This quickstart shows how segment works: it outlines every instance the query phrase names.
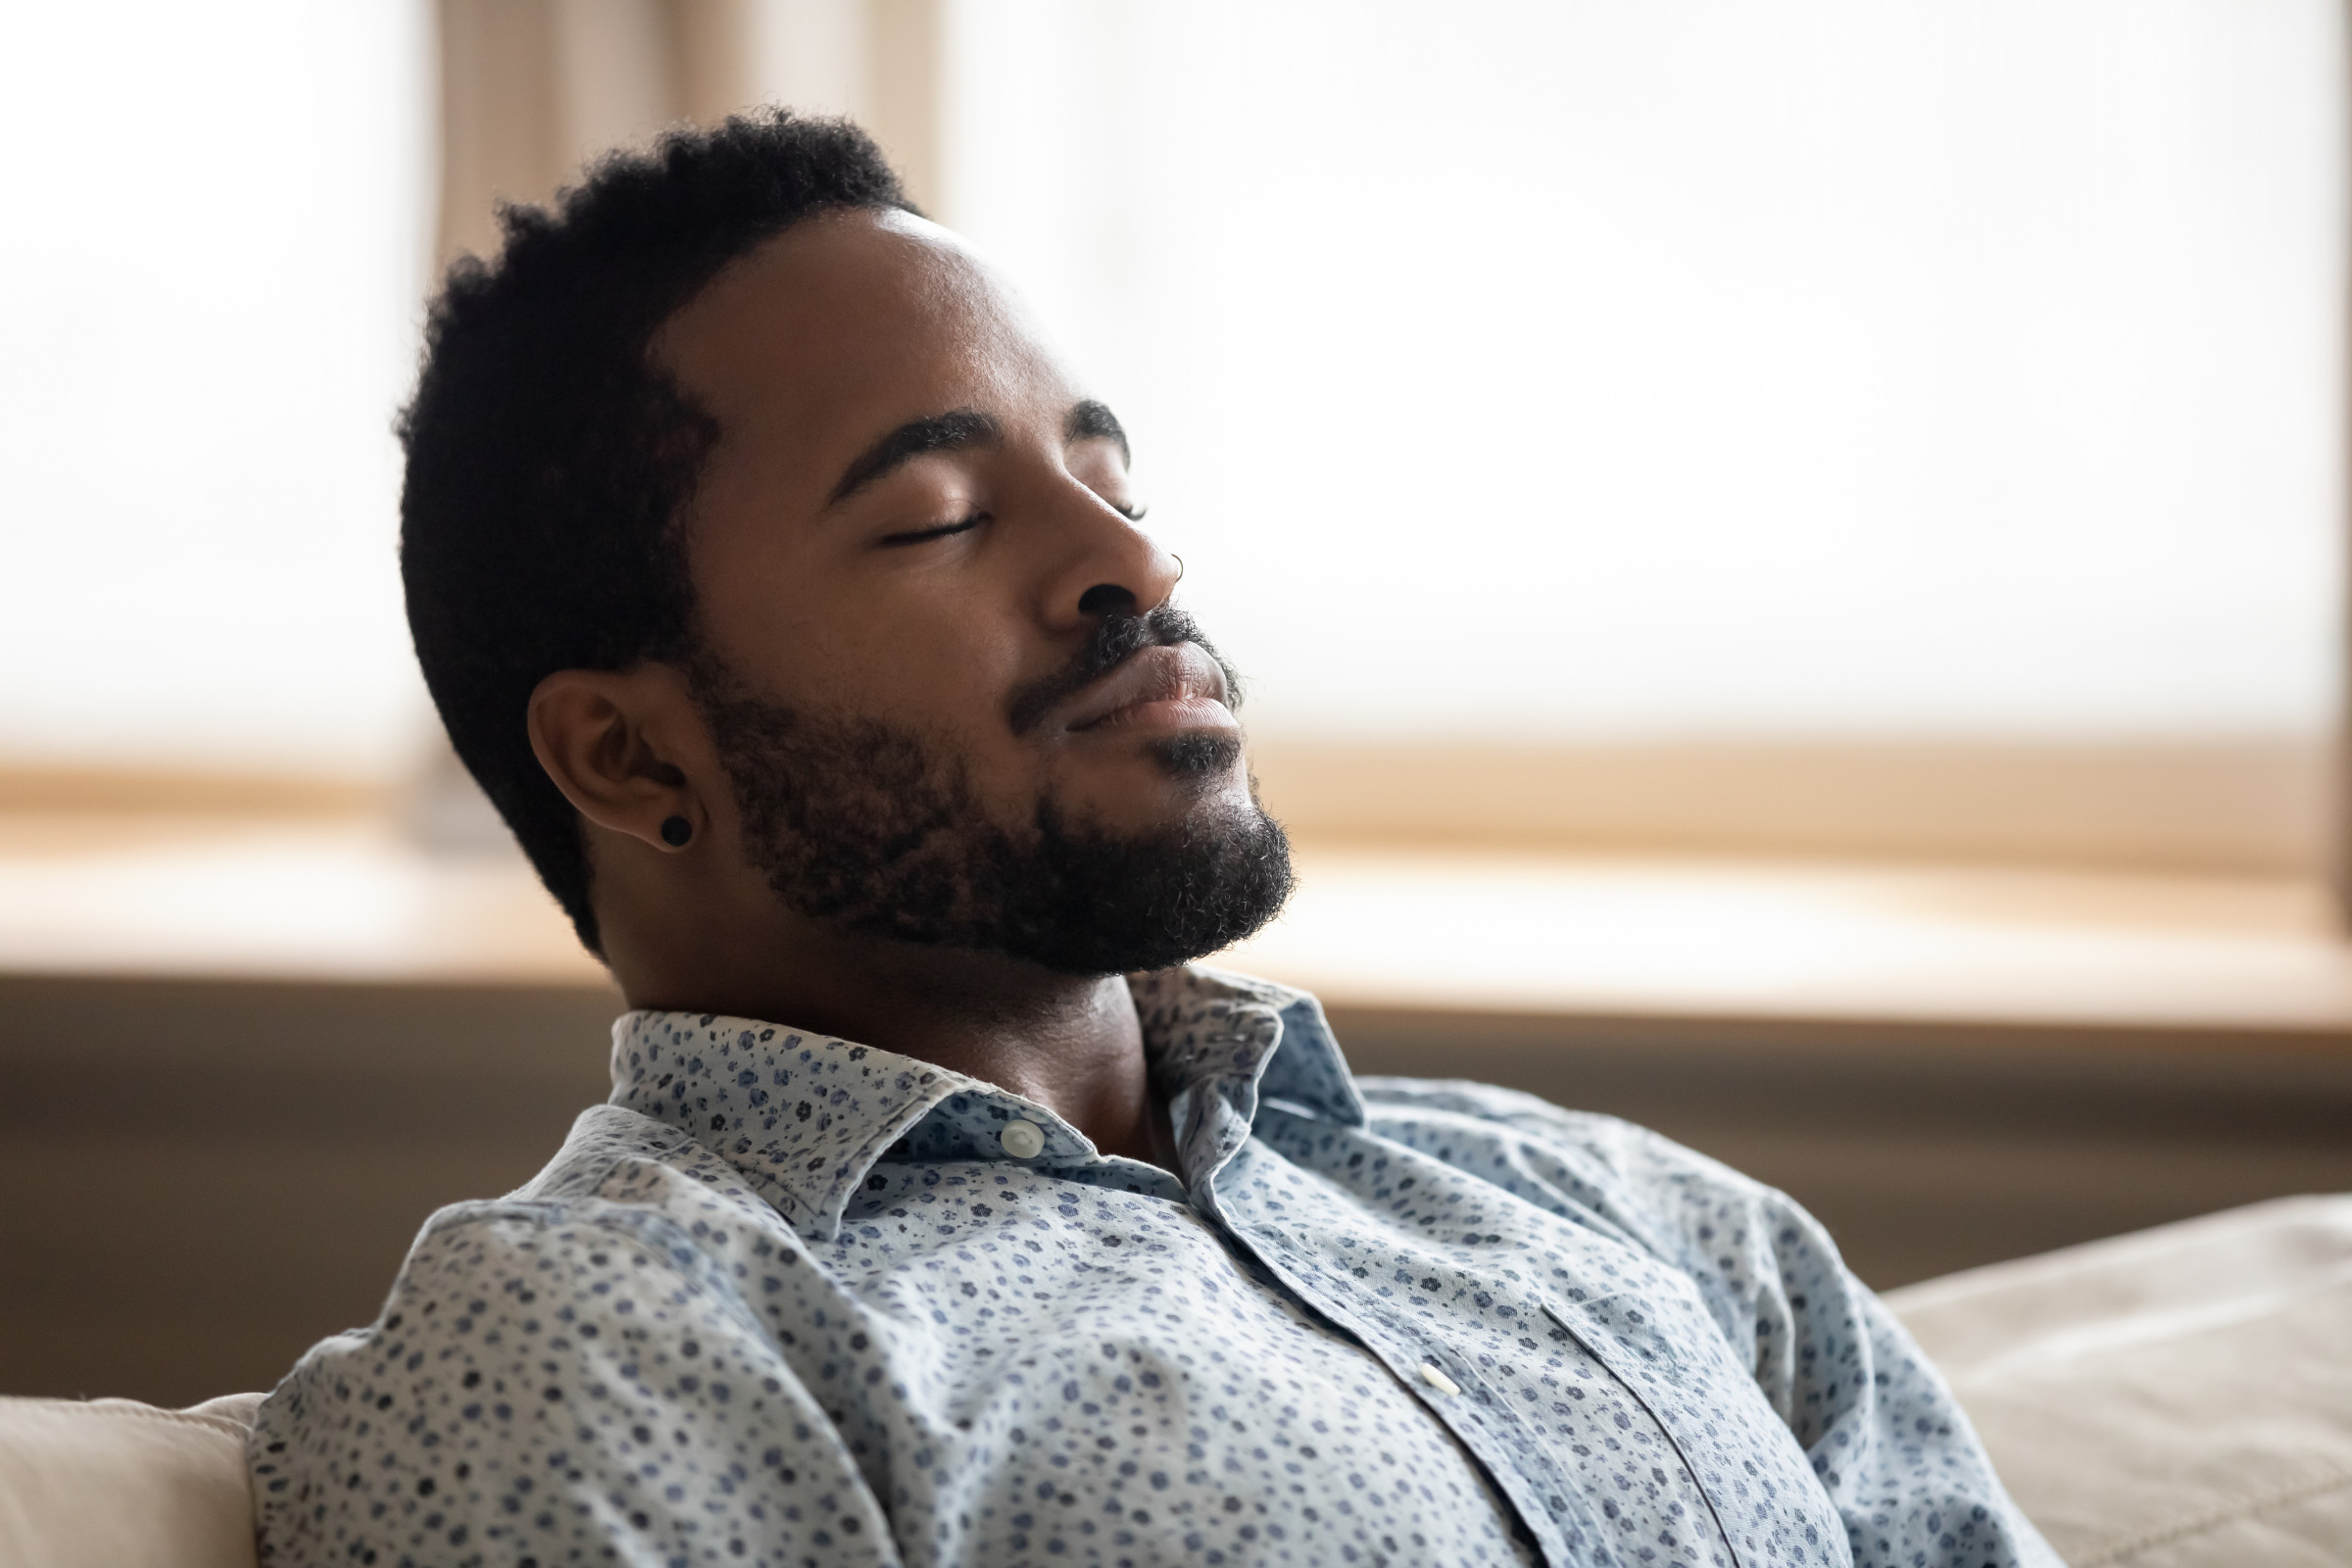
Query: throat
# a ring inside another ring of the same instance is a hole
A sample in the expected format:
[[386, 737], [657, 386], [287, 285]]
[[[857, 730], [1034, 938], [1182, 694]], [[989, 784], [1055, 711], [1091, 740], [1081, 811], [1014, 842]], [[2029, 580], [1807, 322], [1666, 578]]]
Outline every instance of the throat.
[[1183, 1175], [1168, 1104], [1155, 1090], [1146, 1087], [1144, 1114], [1139, 1123], [1122, 1130], [1122, 1136], [1106, 1137], [1081, 1123], [1076, 1123], [1103, 1154], [1124, 1157], [1157, 1167], [1182, 1181]]
[[952, 1059], [935, 1056], [941, 1065], [989, 1082], [1047, 1107], [1085, 1136], [1103, 1154], [1129, 1158], [1178, 1174], [1176, 1143], [1166, 1102], [1153, 1089], [1139, 1018], [1125, 980], [1110, 976], [1080, 1004], [1054, 1017], [1030, 1017], [981, 1031]]

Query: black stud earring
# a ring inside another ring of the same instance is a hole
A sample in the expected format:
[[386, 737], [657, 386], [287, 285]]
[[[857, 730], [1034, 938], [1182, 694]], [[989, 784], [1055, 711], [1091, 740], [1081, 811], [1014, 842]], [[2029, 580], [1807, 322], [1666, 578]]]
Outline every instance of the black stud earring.
[[681, 848], [688, 844], [694, 834], [692, 825], [685, 816], [673, 814], [664, 819], [660, 828], [661, 836], [665, 843], [674, 848]]

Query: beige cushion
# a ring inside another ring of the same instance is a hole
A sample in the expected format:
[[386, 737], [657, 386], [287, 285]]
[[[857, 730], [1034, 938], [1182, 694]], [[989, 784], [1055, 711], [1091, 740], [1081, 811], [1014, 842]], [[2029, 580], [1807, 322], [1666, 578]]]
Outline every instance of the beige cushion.
[[2352, 1197], [2284, 1200], [1944, 1278], [1890, 1294], [1887, 1299], [1949, 1377], [2012, 1494], [2073, 1568], [2293, 1568], [2352, 1564]]
[[253, 1524], [244, 1442], [262, 1396], [248, 1395], [217, 1399], [187, 1411], [165, 1410], [127, 1400], [0, 1399], [0, 1563], [10, 1568], [255, 1568]]

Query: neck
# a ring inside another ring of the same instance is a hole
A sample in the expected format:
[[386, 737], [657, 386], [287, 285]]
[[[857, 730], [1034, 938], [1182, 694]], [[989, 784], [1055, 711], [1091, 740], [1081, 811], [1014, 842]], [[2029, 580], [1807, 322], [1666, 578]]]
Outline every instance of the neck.
[[793, 916], [716, 931], [708, 920], [604, 920], [605, 955], [631, 1007], [729, 1014], [810, 1030], [877, 1047], [987, 1082], [1045, 1105], [1105, 1152], [1175, 1169], [1166, 1110], [1152, 1095], [1138, 1015], [1124, 978], [1063, 976], [1012, 958], [840, 934]]

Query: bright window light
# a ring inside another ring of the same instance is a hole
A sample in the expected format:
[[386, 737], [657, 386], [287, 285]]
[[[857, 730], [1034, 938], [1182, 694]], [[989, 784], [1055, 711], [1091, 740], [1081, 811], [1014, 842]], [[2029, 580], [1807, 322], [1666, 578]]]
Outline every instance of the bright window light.
[[946, 217], [999, 254], [1128, 418], [1153, 518], [1190, 562], [1186, 595], [1254, 681], [1260, 732], [1347, 737], [2221, 737], [2320, 732], [2333, 710], [2338, 661], [2345, 189], [2344, 50], [2337, 0], [1835, 0], [1805, 4], [952, 0]]
[[[1624, 5], [946, 0], [945, 216], [1001, 255], [1130, 420], [1155, 522], [1191, 564], [1187, 597], [1254, 679], [1261, 733], [1399, 738], [2310, 736], [2326, 726], [2336, 693], [2345, 138], [2340, 8], [2331, 0], [2047, 0]], [[13, 11], [0, 25], [0, 120], [15, 148], [0, 351], [0, 760], [376, 771], [405, 769], [431, 728], [407, 645], [392, 556], [398, 459], [387, 425], [412, 377], [433, 210], [431, 38], [424, 0], [222, 0], [203, 7], [116, 0]]]
[[428, 723], [407, 642], [394, 558], [399, 462], [389, 423], [413, 374], [429, 253], [434, 141], [429, 15], [425, 0], [105, 1], [10, 9], [0, 21], [0, 134], [14, 150], [4, 176], [12, 228], [0, 270], [0, 763], [187, 765], [246, 771], [371, 772], [405, 766]]

